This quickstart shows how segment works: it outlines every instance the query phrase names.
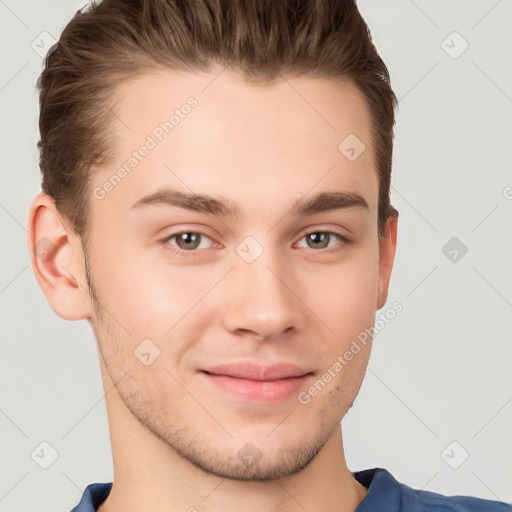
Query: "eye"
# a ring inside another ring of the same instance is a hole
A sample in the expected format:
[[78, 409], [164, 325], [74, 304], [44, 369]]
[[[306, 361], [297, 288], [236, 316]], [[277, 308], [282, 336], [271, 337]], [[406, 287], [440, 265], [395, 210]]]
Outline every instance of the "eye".
[[[175, 248], [176, 248], [177, 252], [191, 252], [195, 250], [208, 248], [208, 244], [203, 243], [205, 239], [212, 242], [211, 238], [202, 233], [196, 232], [179, 232], [171, 235], [162, 240], [162, 243], [170, 245]], [[176, 244], [171, 243], [175, 239]]]
[[330, 231], [316, 231], [307, 234], [296, 243], [300, 245], [301, 240], [306, 240], [307, 247], [315, 249], [323, 249], [333, 247], [332, 245], [329, 245], [331, 241], [336, 240], [344, 242], [345, 243], [341, 243], [335, 244], [334, 247], [341, 246], [335, 250], [341, 250], [345, 244], [352, 243], [349, 239], [338, 233]]
[[[214, 242], [210, 237], [200, 232], [182, 231], [183, 232], [174, 233], [161, 240], [165, 248], [179, 254], [188, 253], [194, 254], [196, 250], [210, 248]], [[300, 242], [305, 239], [307, 248], [318, 249], [329, 249], [324, 252], [328, 252], [341, 250], [347, 245], [352, 243], [350, 239], [338, 233], [331, 231], [317, 231], [306, 234], [294, 245], [298, 247], [306, 247]], [[339, 243], [331, 243], [337, 241]]]

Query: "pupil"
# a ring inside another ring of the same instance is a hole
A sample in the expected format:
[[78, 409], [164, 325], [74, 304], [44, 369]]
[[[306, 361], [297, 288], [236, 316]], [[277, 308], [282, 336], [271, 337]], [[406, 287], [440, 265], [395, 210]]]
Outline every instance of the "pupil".
[[192, 244], [193, 245], [197, 245], [198, 236], [194, 233], [182, 233], [178, 239], [180, 243], [179, 244], [181, 248], [192, 248], [188, 245]]
[[[320, 243], [322, 247], [323, 248], [327, 246], [326, 240], [327, 240], [329, 236], [327, 233], [321, 232], [317, 232], [319, 233], [314, 233], [310, 235], [311, 239], [316, 243], [320, 242]], [[320, 245], [316, 245], [317, 248]]]

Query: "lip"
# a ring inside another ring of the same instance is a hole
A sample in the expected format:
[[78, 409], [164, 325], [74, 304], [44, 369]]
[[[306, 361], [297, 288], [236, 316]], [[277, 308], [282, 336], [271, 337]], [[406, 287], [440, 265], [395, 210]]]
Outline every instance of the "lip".
[[231, 377], [256, 381], [269, 381], [294, 377], [301, 377], [311, 372], [311, 370], [304, 369], [296, 365], [285, 363], [279, 363], [266, 366], [257, 365], [249, 362], [223, 365], [207, 368], [202, 370], [211, 374], [228, 376]]
[[228, 393], [244, 400], [260, 402], [276, 402], [284, 400], [292, 394], [298, 393], [312, 376], [313, 372], [306, 370], [294, 365], [286, 364], [276, 364], [268, 366], [260, 366], [249, 363], [216, 366], [200, 372], [207, 380], [211, 384], [224, 393]]

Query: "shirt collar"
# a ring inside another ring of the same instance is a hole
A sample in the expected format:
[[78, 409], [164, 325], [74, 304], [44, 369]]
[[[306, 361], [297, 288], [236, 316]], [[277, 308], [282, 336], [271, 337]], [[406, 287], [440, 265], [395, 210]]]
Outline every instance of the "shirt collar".
[[[358, 507], [355, 512], [372, 512], [376, 510], [380, 512], [398, 512], [401, 508], [401, 496], [399, 484], [389, 472], [383, 468], [372, 468], [351, 473], [357, 481], [369, 490]], [[87, 486], [84, 492], [80, 502], [71, 512], [95, 512], [101, 503], [105, 501], [111, 490], [112, 483], [94, 483]]]
[[380, 512], [397, 512], [401, 510], [402, 505], [400, 485], [392, 475], [385, 468], [373, 468], [360, 471], [353, 472], [354, 477], [359, 483], [368, 488], [368, 492], [359, 505], [355, 512], [372, 512], [376, 510]]

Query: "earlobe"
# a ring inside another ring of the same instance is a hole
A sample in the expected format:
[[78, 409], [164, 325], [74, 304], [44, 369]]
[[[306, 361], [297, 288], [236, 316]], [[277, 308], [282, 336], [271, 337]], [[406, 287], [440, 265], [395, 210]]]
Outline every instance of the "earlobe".
[[79, 237], [72, 230], [70, 226], [66, 226], [62, 217], [58, 211], [52, 198], [46, 194], [41, 193], [36, 196], [32, 202], [29, 212], [27, 227], [27, 242], [34, 274], [38, 283], [55, 313], [62, 318], [69, 320], [87, 319], [91, 317], [91, 308], [83, 261], [83, 252]]
[[387, 300], [389, 286], [393, 265], [396, 250], [397, 240], [398, 211], [394, 209], [388, 218], [384, 235], [380, 248], [379, 261], [379, 278], [377, 298], [377, 310], [381, 309], [385, 304]]

